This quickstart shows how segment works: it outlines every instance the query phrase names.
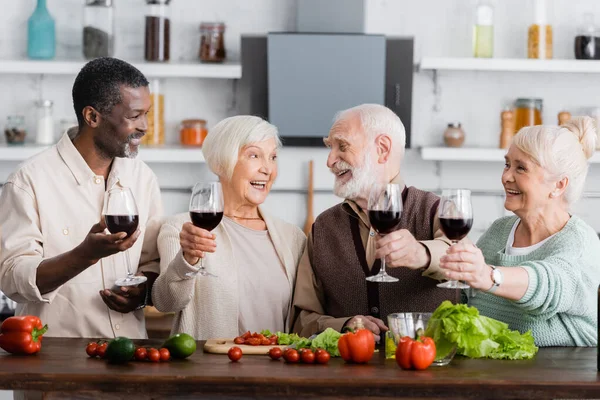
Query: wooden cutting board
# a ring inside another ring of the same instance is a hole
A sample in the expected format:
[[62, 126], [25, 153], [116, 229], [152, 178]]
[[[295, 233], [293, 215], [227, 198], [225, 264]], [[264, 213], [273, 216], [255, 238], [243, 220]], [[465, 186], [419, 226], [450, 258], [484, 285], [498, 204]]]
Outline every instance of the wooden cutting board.
[[240, 348], [245, 355], [266, 355], [271, 348], [278, 347], [284, 350], [287, 346], [274, 345], [270, 346], [264, 345], [259, 346], [241, 345], [234, 344], [233, 339], [208, 339], [205, 343], [204, 348], [204, 352], [218, 354], [226, 354], [231, 347], [236, 346]]

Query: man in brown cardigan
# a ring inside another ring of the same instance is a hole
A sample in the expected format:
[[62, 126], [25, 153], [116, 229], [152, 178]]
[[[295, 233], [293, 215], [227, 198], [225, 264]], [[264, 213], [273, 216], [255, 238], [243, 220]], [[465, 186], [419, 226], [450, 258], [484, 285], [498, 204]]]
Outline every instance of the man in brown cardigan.
[[[293, 331], [307, 337], [330, 327], [339, 331], [345, 326], [354, 326], [358, 318], [377, 336], [388, 328], [383, 321], [392, 312], [432, 312], [444, 299], [457, 300], [457, 291], [437, 288], [438, 279], [445, 279], [439, 268], [439, 260], [450, 244], [440, 230], [437, 214], [439, 198], [432, 193], [405, 186], [400, 174], [400, 165], [404, 155], [405, 131], [402, 122], [392, 111], [382, 105], [364, 104], [339, 113], [324, 143], [330, 148], [327, 165], [335, 175], [334, 193], [346, 201], [325, 211], [316, 219], [298, 270], [293, 303]], [[390, 182], [402, 185], [403, 210], [400, 229], [383, 237], [378, 237], [369, 222], [366, 209], [370, 189], [374, 184]], [[396, 283], [376, 283], [367, 281], [365, 277], [377, 274], [380, 268], [380, 258], [385, 256], [389, 274], [399, 279]]]

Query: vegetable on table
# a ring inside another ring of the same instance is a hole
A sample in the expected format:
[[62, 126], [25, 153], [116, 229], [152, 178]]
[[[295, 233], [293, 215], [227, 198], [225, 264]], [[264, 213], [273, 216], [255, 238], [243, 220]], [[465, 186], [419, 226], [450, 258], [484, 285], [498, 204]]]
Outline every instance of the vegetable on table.
[[419, 339], [415, 340], [408, 336], [404, 336], [400, 340], [399, 344], [396, 350], [396, 354], [395, 358], [398, 365], [404, 369], [410, 369], [423, 370], [429, 367], [435, 359], [436, 355], [436, 348], [435, 343], [431, 337], [420, 337]]
[[14, 316], [6, 319], [0, 327], [1, 332], [0, 337], [0, 347], [6, 351], [13, 354], [19, 354], [28, 355], [37, 353], [41, 350], [42, 336], [48, 331], [48, 326], [42, 324], [41, 320], [36, 316]]
[[171, 357], [179, 359], [184, 359], [192, 355], [196, 350], [197, 345], [195, 339], [191, 335], [184, 333], [179, 333], [170, 337], [164, 342], [163, 347], [169, 350]]
[[338, 341], [338, 347], [341, 357], [347, 362], [362, 363], [366, 363], [371, 360], [375, 350], [375, 341], [373, 333], [364, 327], [359, 319], [357, 322], [357, 330], [343, 334]]

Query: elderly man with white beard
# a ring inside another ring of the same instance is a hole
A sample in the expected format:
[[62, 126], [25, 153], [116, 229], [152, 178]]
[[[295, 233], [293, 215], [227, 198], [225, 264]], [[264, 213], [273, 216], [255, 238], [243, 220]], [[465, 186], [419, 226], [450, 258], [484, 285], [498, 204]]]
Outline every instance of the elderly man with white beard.
[[[437, 215], [439, 199], [435, 194], [404, 185], [400, 170], [406, 140], [404, 126], [396, 114], [384, 106], [373, 104], [364, 104], [338, 113], [325, 143], [330, 150], [327, 165], [335, 176], [334, 194], [346, 200], [320, 214], [314, 224], [302, 259], [298, 267], [293, 306], [293, 331], [307, 337], [330, 327], [340, 332], [345, 326], [353, 328], [360, 318], [365, 327], [373, 332], [378, 341], [380, 334], [388, 329], [383, 321], [392, 312], [431, 312], [444, 300], [457, 300], [458, 291], [436, 288], [437, 280], [445, 278], [439, 267], [439, 260], [445, 253], [450, 243], [440, 230]], [[367, 206], [370, 190], [374, 184], [397, 183], [402, 187], [403, 211], [399, 229], [383, 237], [377, 236], [368, 219]], [[389, 274], [400, 280], [394, 283], [378, 283], [367, 281], [366, 277], [379, 273], [381, 257], [385, 257]]]

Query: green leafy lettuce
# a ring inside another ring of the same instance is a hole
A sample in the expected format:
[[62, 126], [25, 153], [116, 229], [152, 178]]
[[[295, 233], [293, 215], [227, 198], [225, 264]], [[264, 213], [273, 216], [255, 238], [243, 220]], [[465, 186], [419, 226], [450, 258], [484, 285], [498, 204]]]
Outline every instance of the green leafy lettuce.
[[[280, 345], [293, 347], [297, 349], [306, 348], [310, 348], [313, 350], [320, 348], [324, 349], [329, 352], [332, 357], [340, 356], [338, 348], [338, 342], [341, 335], [340, 333], [331, 328], [328, 328], [312, 339], [301, 337], [294, 333], [289, 334], [281, 332], [276, 332], [275, 334], [278, 338], [278, 344]], [[260, 333], [268, 337], [273, 334], [268, 330], [264, 330]]]
[[456, 343], [458, 354], [473, 358], [513, 359], [512, 360], [533, 358], [538, 350], [534, 343], [534, 339], [530, 331], [523, 334], [509, 329], [507, 324], [485, 316], [481, 316], [476, 308], [463, 304], [455, 305], [448, 301], [444, 301], [433, 313], [428, 324], [425, 335], [433, 338], [436, 344], [438, 354], [447, 354]]

